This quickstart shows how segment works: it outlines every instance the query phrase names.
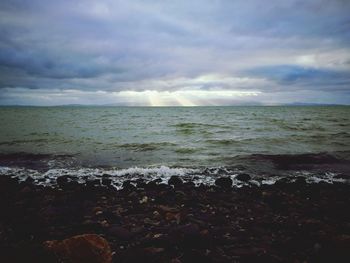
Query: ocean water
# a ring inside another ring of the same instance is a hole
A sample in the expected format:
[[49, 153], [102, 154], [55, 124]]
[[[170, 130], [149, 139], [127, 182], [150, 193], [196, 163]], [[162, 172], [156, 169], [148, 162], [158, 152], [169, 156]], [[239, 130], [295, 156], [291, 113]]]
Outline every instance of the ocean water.
[[350, 106], [321, 106], [225, 107], [118, 107], [68, 106], [66, 107], [0, 107], [0, 156], [1, 173], [27, 173], [39, 174], [50, 173], [84, 175], [112, 174], [118, 177], [164, 177], [177, 174], [199, 176], [205, 181], [218, 174], [233, 176], [246, 171], [254, 177], [269, 178], [273, 176], [284, 176], [292, 174], [310, 174], [318, 177], [348, 173], [350, 157]]

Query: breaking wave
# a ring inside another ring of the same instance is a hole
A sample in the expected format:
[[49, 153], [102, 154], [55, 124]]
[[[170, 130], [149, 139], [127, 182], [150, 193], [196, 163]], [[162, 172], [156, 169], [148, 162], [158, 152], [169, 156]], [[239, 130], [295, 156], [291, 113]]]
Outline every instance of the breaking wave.
[[58, 177], [66, 176], [71, 181], [75, 181], [81, 184], [87, 183], [89, 181], [94, 181], [103, 185], [103, 180], [107, 179], [110, 180], [112, 186], [118, 189], [122, 188], [123, 182], [128, 181], [135, 184], [139, 181], [148, 182], [155, 181], [158, 183], [167, 183], [172, 176], [180, 176], [184, 182], [192, 182], [197, 186], [202, 184], [209, 185], [215, 184], [215, 180], [220, 177], [230, 177], [233, 182], [233, 186], [238, 187], [246, 185], [253, 185], [258, 186], [262, 184], [272, 184], [281, 179], [287, 179], [292, 182], [298, 178], [303, 177], [309, 183], [317, 183], [321, 182], [330, 183], [339, 182], [346, 183], [350, 183], [349, 177], [343, 177], [339, 174], [330, 172], [318, 173], [314, 173], [306, 171], [299, 171], [290, 173], [288, 177], [272, 175], [253, 175], [249, 181], [240, 181], [237, 177], [241, 173], [238, 169], [221, 167], [203, 168], [192, 168], [170, 167], [165, 166], [144, 168], [138, 167], [133, 167], [125, 169], [82, 168], [70, 169], [59, 168], [55, 169], [50, 169], [45, 172], [33, 169], [0, 166], [0, 176], [9, 176], [17, 178], [21, 181], [32, 180], [35, 184], [49, 186], [56, 186]]

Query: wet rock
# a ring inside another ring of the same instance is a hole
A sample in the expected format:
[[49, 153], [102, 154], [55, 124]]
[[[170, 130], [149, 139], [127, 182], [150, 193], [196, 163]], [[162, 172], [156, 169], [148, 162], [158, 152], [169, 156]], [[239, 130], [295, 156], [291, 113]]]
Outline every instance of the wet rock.
[[33, 184], [34, 180], [31, 176], [28, 176], [25, 181], [26, 184]]
[[[191, 184], [182, 184], [180, 188], [155, 183], [153, 188], [138, 189], [132, 186], [130, 191], [98, 186], [91, 188], [81, 184], [77, 191], [64, 187], [46, 187], [21, 183], [17, 180], [0, 176], [0, 207], [4, 213], [0, 213], [0, 262], [40, 262], [53, 263], [38, 247], [43, 248], [41, 240], [62, 239], [75, 233], [99, 233], [105, 236], [115, 252], [114, 262], [171, 262], [175, 263], [200, 262], [349, 262], [350, 232], [350, 213], [348, 208], [350, 193], [348, 184], [330, 184], [326, 183], [308, 184], [291, 182], [298, 177], [293, 177], [278, 184], [257, 187], [245, 186], [231, 190], [216, 186], [205, 186], [195, 187]], [[60, 262], [87, 262], [94, 257], [89, 254], [88, 260], [70, 256], [76, 251], [83, 251], [79, 256], [96, 251], [90, 247], [86, 251], [81, 248], [80, 241], [76, 241], [72, 249], [62, 248], [53, 253], [60, 256]], [[9, 257], [5, 258], [4, 254], [8, 256], [18, 255], [19, 260]], [[67, 179], [67, 185], [71, 185], [71, 180]], [[66, 251], [66, 257], [59, 251]], [[63, 245], [64, 241], [55, 241]], [[130, 184], [136, 184], [136, 179]]]
[[153, 190], [158, 189], [159, 185], [160, 182], [161, 184], [161, 179], [155, 179], [155, 180], [148, 182], [145, 187], [146, 188], [149, 190]]
[[141, 204], [146, 204], [148, 202], [149, 198], [147, 196], [144, 196], [144, 198], [143, 196], [141, 200], [139, 200], [140, 205]]
[[111, 185], [112, 181], [110, 178], [102, 178], [102, 185], [108, 186]]
[[236, 179], [243, 182], [249, 182], [247, 181], [251, 180], [251, 176], [249, 174], [241, 173], [243, 174], [239, 174], [234, 178]]
[[146, 184], [144, 180], [142, 179], [137, 179], [136, 182], [137, 188], [145, 188], [146, 186]]
[[112, 263], [112, 253], [109, 245], [107, 241], [103, 238], [97, 235], [93, 234], [77, 235], [61, 241], [56, 240], [43, 242], [44, 247], [58, 256], [62, 262], [79, 263], [83, 262], [86, 263]]
[[108, 233], [112, 236], [117, 238], [121, 240], [125, 240], [126, 241], [132, 239], [133, 235], [134, 234], [127, 229], [120, 226], [111, 226], [108, 231]]
[[171, 185], [175, 186], [175, 187], [183, 184], [183, 183], [182, 179], [178, 176], [170, 176], [172, 177], [168, 180], [168, 184]]
[[100, 179], [95, 179], [93, 180], [87, 180], [86, 182], [86, 186], [88, 187], [92, 187], [99, 186], [101, 183]]
[[159, 253], [164, 252], [165, 249], [164, 248], [154, 247], [146, 247], [148, 248], [144, 248], [144, 250], [146, 253], [155, 254]]
[[61, 176], [56, 179], [56, 183], [61, 187], [63, 187], [67, 185], [72, 178], [72, 177], [68, 175], [65, 175]]
[[160, 225], [160, 221], [152, 220], [149, 218], [145, 218], [143, 221], [145, 225], [158, 226]]
[[338, 174], [336, 175], [332, 178], [338, 179], [342, 179], [349, 180], [350, 178], [350, 176], [347, 174]]
[[294, 184], [298, 186], [299, 187], [303, 187], [307, 184], [306, 181], [305, 177], [297, 177], [295, 180]]
[[130, 182], [132, 181], [124, 181], [122, 186], [124, 190], [130, 191], [135, 189], [136, 187]]
[[195, 250], [186, 250], [184, 254], [181, 259], [181, 262], [186, 263], [194, 262], [209, 263], [213, 262], [213, 261], [209, 256], [205, 255], [205, 253], [201, 251]]
[[[164, 262], [159, 258], [164, 250], [163, 248], [153, 247], [149, 247], [145, 248], [134, 248], [128, 249], [124, 256], [124, 260], [120, 262], [131, 263], [137, 263], [141, 262], [150, 263], [159, 263]], [[118, 262], [120, 261], [115, 261]]]
[[188, 236], [199, 235], [200, 233], [200, 229], [197, 224], [190, 223], [182, 226], [179, 226], [177, 229], [178, 232]]
[[215, 180], [215, 185], [216, 185], [223, 188], [231, 188], [233, 182], [231, 178], [227, 177], [222, 177]]
[[290, 185], [290, 180], [287, 178], [282, 178], [278, 180], [277, 180], [274, 185], [279, 188], [283, 188], [288, 187], [289, 183]]
[[24, 196], [28, 196], [32, 194], [33, 191], [32, 190], [29, 186], [25, 186], [21, 189], [20, 194]]

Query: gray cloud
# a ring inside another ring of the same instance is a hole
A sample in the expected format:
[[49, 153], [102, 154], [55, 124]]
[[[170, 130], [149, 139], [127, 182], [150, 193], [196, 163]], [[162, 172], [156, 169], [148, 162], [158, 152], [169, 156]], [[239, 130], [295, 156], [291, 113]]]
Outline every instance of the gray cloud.
[[[344, 93], [349, 102], [350, 62], [350, 1], [300, 0], [262, 2], [257, 0], [233, 1], [159, 1], [155, 0], [139, 1], [44, 1], [6, 0], [0, 2], [0, 94], [0, 103], [5, 103], [1, 98], [10, 96], [11, 90], [16, 98], [25, 97], [27, 89], [42, 89], [49, 96], [60, 90], [75, 90], [85, 92], [110, 92], [155, 90], [174, 92], [178, 90], [253, 90], [266, 93], [283, 92], [293, 91], [296, 97], [303, 91], [339, 92], [339, 101], [344, 101]], [[224, 100], [217, 97], [216, 102]]]

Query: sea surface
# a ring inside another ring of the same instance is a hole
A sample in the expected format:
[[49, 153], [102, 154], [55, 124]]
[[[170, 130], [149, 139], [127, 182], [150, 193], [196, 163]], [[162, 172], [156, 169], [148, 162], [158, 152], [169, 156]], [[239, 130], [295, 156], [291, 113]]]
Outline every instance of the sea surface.
[[209, 107], [108, 107], [86, 106], [65, 106], [63, 107], [0, 107], [0, 174], [13, 174], [24, 177], [29, 174], [48, 182], [58, 175], [69, 174], [80, 178], [86, 176], [98, 178], [106, 174], [119, 179], [147, 178], [149, 179], [160, 178], [165, 181], [170, 175], [179, 175], [203, 182], [211, 183], [219, 174], [234, 177], [240, 173], [247, 173], [257, 180], [256, 183], [269, 182], [270, 178], [302, 175], [311, 180], [327, 180], [341, 177], [350, 172], [350, 106], [317, 106]]

